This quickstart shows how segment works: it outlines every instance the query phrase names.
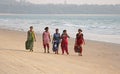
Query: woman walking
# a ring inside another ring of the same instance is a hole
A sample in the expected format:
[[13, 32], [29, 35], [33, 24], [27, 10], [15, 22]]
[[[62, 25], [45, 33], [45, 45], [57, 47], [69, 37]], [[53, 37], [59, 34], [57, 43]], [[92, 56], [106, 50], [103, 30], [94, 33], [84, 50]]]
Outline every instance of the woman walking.
[[45, 31], [44, 31], [42, 36], [43, 40], [44, 52], [45, 54], [46, 52], [46, 46], [47, 48], [47, 53], [51, 53], [49, 51], [49, 44], [51, 40], [50, 36], [49, 29], [48, 27], [45, 27]]
[[77, 55], [82, 56], [82, 49], [83, 51], [82, 45], [85, 44], [85, 39], [84, 41], [82, 30], [80, 29], [78, 29], [78, 34], [77, 32], [76, 37], [74, 49], [76, 53], [80, 53]]
[[63, 30], [63, 34], [61, 36], [62, 41], [61, 44], [62, 53], [63, 55], [65, 50], [68, 56], [69, 55], [68, 48], [68, 38], [70, 38], [67, 33], [67, 30]]
[[55, 54], [58, 54], [58, 52], [60, 41], [61, 38], [60, 37], [59, 29], [54, 30], [57, 32], [55, 33], [54, 33], [52, 42], [53, 44], [53, 52], [55, 52]]
[[33, 30], [33, 26], [30, 26], [30, 29], [27, 33], [27, 38], [26, 45], [26, 49], [30, 49], [30, 52], [34, 52], [33, 51], [34, 40], [35, 42], [36, 40], [35, 34]]

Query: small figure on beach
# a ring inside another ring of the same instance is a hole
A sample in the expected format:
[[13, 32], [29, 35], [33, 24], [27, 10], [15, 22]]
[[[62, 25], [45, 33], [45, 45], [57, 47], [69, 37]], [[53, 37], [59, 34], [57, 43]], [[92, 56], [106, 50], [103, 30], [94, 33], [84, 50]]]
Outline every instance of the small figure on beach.
[[42, 37], [43, 41], [44, 51], [45, 54], [46, 52], [46, 46], [47, 48], [47, 53], [51, 53], [49, 51], [49, 44], [51, 41], [49, 30], [49, 27], [45, 27], [44, 31], [45, 29], [45, 31], [43, 33]]
[[53, 52], [55, 52], [55, 54], [58, 54], [58, 52], [60, 41], [61, 37], [60, 36], [59, 29], [54, 30], [56, 31], [53, 35], [53, 41], [52, 39], [53, 46], [52, 50], [53, 48]]
[[33, 49], [34, 41], [36, 41], [36, 37], [34, 31], [33, 30], [33, 26], [30, 26], [30, 30], [27, 32], [27, 36], [26, 47], [27, 51], [29, 48], [30, 52], [33, 52]]
[[68, 38], [70, 38], [68, 34], [67, 35], [67, 30], [63, 30], [63, 32], [61, 36], [62, 42], [61, 40], [61, 45], [62, 53], [63, 55], [65, 50], [68, 56], [69, 55], [68, 48]]
[[75, 44], [74, 49], [76, 53], [80, 53], [77, 55], [82, 56], [82, 49], [83, 51], [82, 45], [86, 43], [85, 42], [82, 31], [81, 29], [78, 29], [78, 33], [76, 35]]

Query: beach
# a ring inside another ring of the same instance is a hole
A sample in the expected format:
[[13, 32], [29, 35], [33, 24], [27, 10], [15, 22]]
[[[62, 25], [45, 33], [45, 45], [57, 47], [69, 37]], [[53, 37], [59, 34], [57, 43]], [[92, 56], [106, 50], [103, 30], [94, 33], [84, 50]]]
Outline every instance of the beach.
[[83, 52], [83, 56], [79, 56], [75, 53], [73, 48], [74, 44], [74, 38], [70, 38], [69, 41], [69, 55], [63, 54], [65, 55], [61, 55], [61, 48], [59, 48], [59, 55], [57, 55], [52, 52], [52, 47], [50, 42], [50, 52], [49, 54], [45, 53], [43, 53], [42, 38], [41, 34], [36, 34], [37, 40], [34, 44], [34, 52], [30, 52], [27, 50], [25, 50], [26, 33], [25, 32], [15, 31], [10, 30], [0, 29], [0, 74], [120, 74], [120, 64], [119, 66], [120, 58], [120, 44], [109, 43], [105, 42], [100, 42], [88, 40], [86, 40], [86, 44], [82, 47], [84, 48]]

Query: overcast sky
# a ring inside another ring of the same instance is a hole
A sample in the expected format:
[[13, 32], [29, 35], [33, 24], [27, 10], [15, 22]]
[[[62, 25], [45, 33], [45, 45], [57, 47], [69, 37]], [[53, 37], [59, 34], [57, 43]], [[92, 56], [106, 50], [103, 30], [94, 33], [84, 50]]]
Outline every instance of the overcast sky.
[[[70, 4], [101, 4], [99, 5], [104, 4], [120, 4], [120, 0], [67, 0], [67, 3]], [[55, 4], [63, 4], [65, 0], [25, 0], [31, 2], [31, 3], [42, 4], [46, 4], [50, 3]]]

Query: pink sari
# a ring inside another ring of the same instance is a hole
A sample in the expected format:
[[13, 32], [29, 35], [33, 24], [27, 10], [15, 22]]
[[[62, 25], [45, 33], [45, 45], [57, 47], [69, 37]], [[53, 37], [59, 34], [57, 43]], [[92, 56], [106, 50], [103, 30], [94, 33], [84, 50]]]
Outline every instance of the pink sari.
[[50, 33], [48, 32], [44, 32], [43, 35], [43, 45], [49, 44], [50, 43], [50, 39], [49, 36], [50, 38]]

